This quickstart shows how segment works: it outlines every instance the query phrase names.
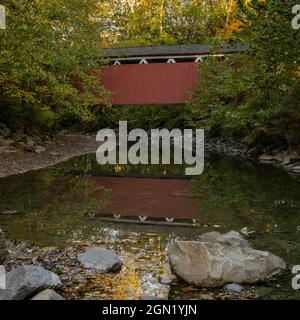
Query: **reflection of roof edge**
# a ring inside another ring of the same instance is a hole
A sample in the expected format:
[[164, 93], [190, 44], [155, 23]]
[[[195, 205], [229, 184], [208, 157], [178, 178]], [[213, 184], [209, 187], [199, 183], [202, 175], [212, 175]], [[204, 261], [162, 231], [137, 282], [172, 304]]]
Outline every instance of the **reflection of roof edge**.
[[191, 227], [195, 228], [200, 227], [198, 220], [191, 220], [188, 223], [189, 219], [183, 220], [178, 220], [182, 222], [176, 222], [176, 220], [172, 221], [167, 221], [166, 219], [160, 218], [162, 219], [156, 218], [150, 218], [146, 220], [140, 220], [139, 217], [131, 216], [133, 217], [126, 217], [126, 216], [118, 218], [112, 217], [108, 217], [112, 215], [107, 215], [103, 214], [101, 215], [97, 215], [97, 219], [98, 218], [105, 222], [123, 223], [130, 224], [149, 225], [164, 226], [185, 227]]
[[[203, 55], [212, 53], [212, 49], [213, 47], [209, 45], [170, 45], [166, 46], [152, 46], [138, 47], [116, 48], [112, 48], [104, 49], [102, 55], [109, 58], [119, 57], [130, 57], [153, 56], [165, 56], [174, 55], [172, 56], [181, 55]], [[225, 54], [243, 52], [247, 49], [243, 46], [238, 45], [234, 46], [222, 46], [213, 51], [215, 53]]]

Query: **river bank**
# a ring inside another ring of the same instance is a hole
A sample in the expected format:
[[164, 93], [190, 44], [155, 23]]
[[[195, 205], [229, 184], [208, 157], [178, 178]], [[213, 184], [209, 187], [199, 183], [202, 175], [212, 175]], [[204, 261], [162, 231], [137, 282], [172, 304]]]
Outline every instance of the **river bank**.
[[[71, 158], [78, 156], [95, 152], [97, 146], [95, 137], [91, 135], [79, 134], [60, 134], [55, 139], [46, 141], [41, 141], [38, 146], [35, 140], [21, 147], [20, 145], [2, 147], [0, 151], [0, 178], [15, 174], [24, 173], [28, 171], [42, 169], [65, 161]], [[33, 151], [26, 150], [31, 144], [33, 148]]]
[[[9, 254], [3, 266], [9, 274], [26, 267], [28, 273], [35, 277], [35, 268], [39, 268], [40, 272], [51, 274], [59, 279], [58, 283], [53, 287], [60, 296], [58, 300], [100, 300], [105, 299], [115, 300], [182, 299], [182, 296], [178, 296], [178, 290], [192, 300], [233, 300], [260, 299], [276, 290], [276, 285], [281, 282], [280, 278], [272, 276], [273, 280], [268, 280], [263, 286], [259, 284], [242, 286], [237, 284], [226, 285], [200, 286], [189, 281], [183, 281], [174, 275], [169, 260], [173, 261], [177, 259], [177, 254], [171, 254], [167, 248], [170, 244], [161, 242], [159, 235], [131, 233], [116, 234], [116, 230], [105, 228], [90, 240], [79, 238], [75, 239], [62, 248], [52, 247], [42, 247], [22, 241], [14, 241], [6, 240]], [[237, 251], [242, 250], [245, 254], [243, 258], [248, 259], [245, 249], [239, 248], [240, 244], [236, 242], [236, 237], [248, 246], [245, 240], [237, 233], [232, 232], [222, 236], [218, 233], [214, 232], [205, 235], [211, 238], [216, 236], [220, 238], [225, 237], [230, 242], [232, 238], [234, 242], [230, 250]], [[32, 293], [25, 291], [23, 287], [18, 288], [18, 293], [24, 295], [23, 299], [29, 299], [33, 297], [33, 292], [38, 293], [48, 287], [46, 283], [36, 288], [28, 286]], [[92, 259], [99, 264], [105, 264], [106, 270], [97, 270], [95, 266], [89, 267], [78, 257], [86, 255], [85, 259]], [[120, 264], [118, 268], [107, 269], [108, 259], [112, 267], [111, 257], [103, 261], [102, 254], [113, 254]], [[222, 241], [219, 243], [209, 238], [209, 246], [213, 245], [217, 250], [228, 250], [227, 246], [223, 246]], [[263, 275], [264, 265], [257, 261], [255, 267], [252, 263], [253, 271]], [[189, 264], [178, 266], [180, 275], [180, 269], [188, 275], [190, 270], [185, 269]], [[95, 252], [90, 257], [86, 254], [92, 250], [100, 250], [98, 261]], [[231, 274], [227, 272], [228, 280], [219, 280], [230, 283], [236, 273]], [[206, 242], [198, 242], [206, 236], [202, 235], [198, 240], [197, 245], [206, 245]], [[46, 296], [35, 300], [57, 300]], [[113, 232], [115, 236], [108, 239], [107, 235]], [[185, 245], [191, 245], [196, 243], [186, 241]], [[22, 280], [22, 276], [18, 271], [16, 276]], [[255, 250], [255, 254], [267, 254]], [[194, 257], [199, 264], [204, 262]], [[219, 260], [220, 266], [226, 266]], [[190, 254], [198, 255], [198, 253], [190, 252]], [[246, 283], [251, 280], [244, 279]], [[242, 272], [242, 268], [237, 268]], [[271, 271], [267, 274], [271, 276]]]
[[[10, 138], [5, 136], [0, 129], [0, 178], [16, 174], [19, 174], [34, 170], [42, 169], [65, 161], [77, 156], [83, 155], [96, 152], [98, 146], [94, 134], [89, 135], [78, 133], [61, 133], [52, 139], [26, 136], [22, 139], [26, 142], [17, 142]], [[289, 150], [283, 147], [273, 146], [256, 146], [250, 147], [243, 143], [239, 143], [220, 138], [206, 138], [205, 145], [206, 154], [214, 153], [231, 157], [238, 160], [271, 165], [284, 170], [293, 176], [300, 177], [300, 147]]]
[[258, 163], [267, 165], [271, 165], [284, 170], [288, 172], [292, 176], [300, 177], [300, 147], [295, 147], [291, 150], [287, 150], [287, 148], [282, 146], [276, 146], [272, 145], [268, 146], [264, 146], [258, 145], [250, 147], [242, 142], [239, 143], [220, 138], [210, 138], [206, 140], [205, 147], [207, 152], [209, 152], [226, 155], [241, 161], [248, 160]]

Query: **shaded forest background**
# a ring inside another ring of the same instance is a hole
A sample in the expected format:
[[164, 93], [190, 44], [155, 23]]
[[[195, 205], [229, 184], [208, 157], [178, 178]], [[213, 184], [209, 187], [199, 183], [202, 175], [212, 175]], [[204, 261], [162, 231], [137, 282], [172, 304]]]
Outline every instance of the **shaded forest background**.
[[[293, 18], [292, 7], [298, 2], [294, 0], [62, 0], [43, 0], [0, 0], [7, 10], [7, 29], [0, 32], [0, 121], [15, 132], [24, 133], [54, 133], [63, 128], [71, 128], [75, 130], [97, 130], [105, 126], [113, 126], [120, 120], [128, 120], [133, 127], [198, 127], [205, 128], [210, 135], [244, 142], [249, 145], [278, 143], [292, 146], [300, 144], [300, 71], [299, 67], [300, 31], [294, 30], [291, 24]], [[247, 52], [226, 58], [221, 62], [211, 58], [198, 65], [201, 79], [191, 104], [184, 106], [157, 107], [151, 106], [112, 108], [109, 102], [109, 95], [97, 80], [106, 61], [101, 58], [101, 48], [147, 45], [182, 44], [212, 44], [212, 52], [224, 43], [234, 45], [238, 43], [246, 46]], [[80, 78], [84, 89], [79, 91], [73, 85]]]

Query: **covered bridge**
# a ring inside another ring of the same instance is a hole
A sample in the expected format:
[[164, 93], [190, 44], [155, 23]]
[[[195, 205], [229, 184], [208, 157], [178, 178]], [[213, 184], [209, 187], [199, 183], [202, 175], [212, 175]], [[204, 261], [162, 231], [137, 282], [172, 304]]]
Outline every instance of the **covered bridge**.
[[174, 45], [170, 46], [162, 46], [140, 47], [105, 49], [104, 56], [109, 59], [109, 65], [104, 68], [102, 76], [102, 83], [112, 94], [112, 105], [162, 105], [185, 104], [189, 102], [191, 92], [195, 89], [199, 75], [197, 71], [197, 63], [202, 61], [209, 56], [216, 56], [222, 59], [225, 55], [232, 54], [243, 51], [243, 47], [222, 47], [218, 49], [217, 53], [211, 54], [211, 46], [197, 45]]

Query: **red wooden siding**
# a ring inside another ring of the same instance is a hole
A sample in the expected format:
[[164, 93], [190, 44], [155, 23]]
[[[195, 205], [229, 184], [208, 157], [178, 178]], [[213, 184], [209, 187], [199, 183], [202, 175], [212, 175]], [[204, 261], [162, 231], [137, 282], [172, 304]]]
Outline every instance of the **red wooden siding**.
[[107, 89], [113, 93], [112, 100], [112, 105], [143, 105], [147, 104], [151, 105], [168, 104], [186, 104], [189, 100], [190, 94], [195, 88], [198, 76], [197, 71], [197, 64], [193, 62], [185, 62], [181, 63], [169, 63], [133, 64], [129, 64], [117, 66], [109, 66], [103, 69], [102, 82]]

